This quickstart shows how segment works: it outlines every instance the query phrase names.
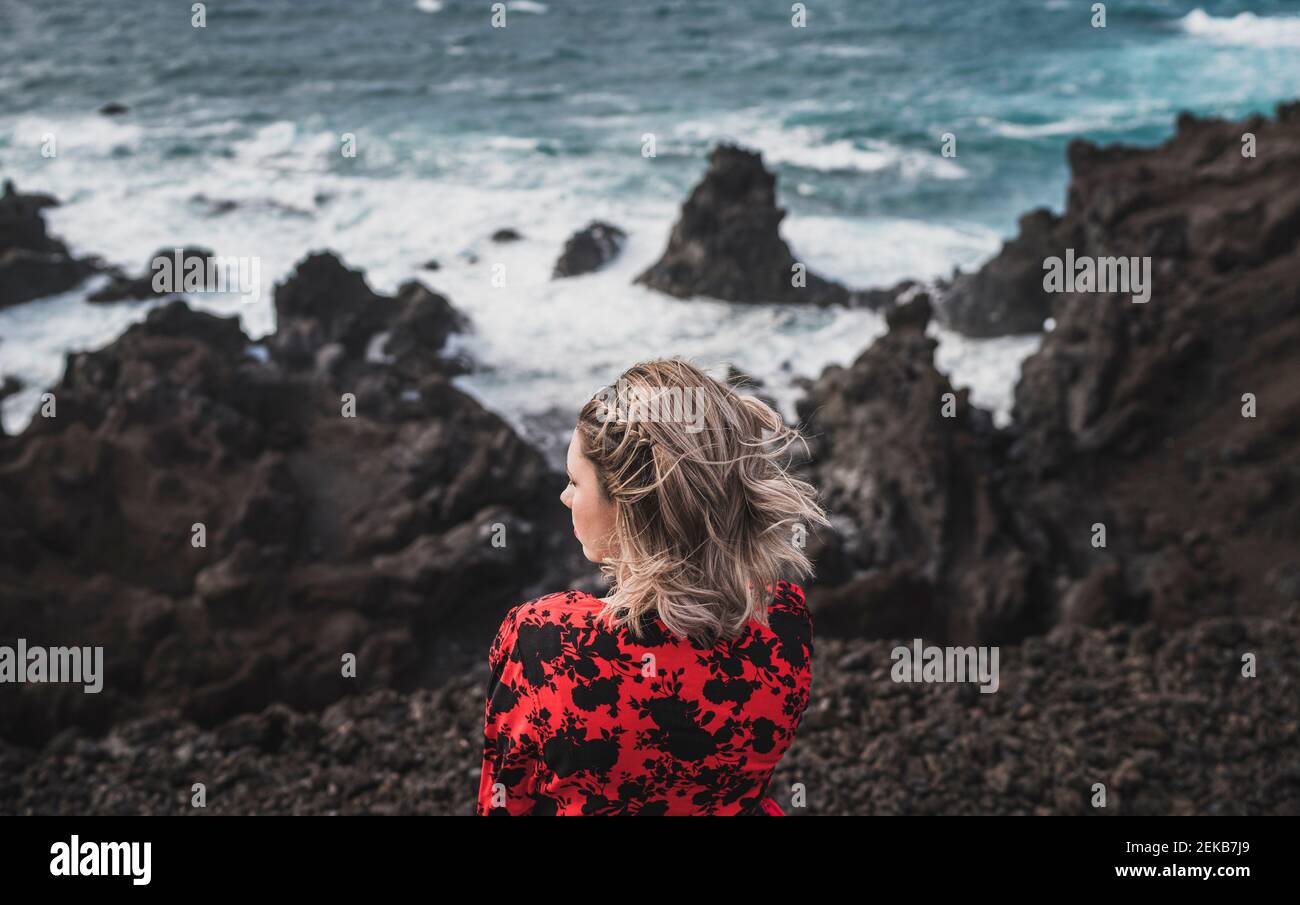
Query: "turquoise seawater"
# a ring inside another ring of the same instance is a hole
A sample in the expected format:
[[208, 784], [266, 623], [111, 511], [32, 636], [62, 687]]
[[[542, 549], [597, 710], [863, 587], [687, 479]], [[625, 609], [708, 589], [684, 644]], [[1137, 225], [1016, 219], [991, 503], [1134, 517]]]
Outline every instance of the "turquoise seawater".
[[[241, 315], [254, 337], [272, 329], [271, 289], [308, 250], [332, 247], [383, 291], [418, 276], [470, 313], [477, 330], [461, 342], [483, 366], [464, 386], [520, 425], [560, 422], [586, 395], [640, 357], [683, 352], [710, 366], [731, 361], [766, 380], [788, 406], [795, 378], [853, 358], [883, 329], [876, 315], [664, 299], [630, 283], [661, 251], [673, 218], [715, 142], [728, 138], [759, 150], [778, 176], [787, 238], [809, 264], [856, 287], [945, 274], [989, 257], [1025, 209], [1063, 204], [1067, 177], [1063, 150], [1072, 138], [1151, 144], [1168, 137], [1179, 110], [1237, 117], [1300, 96], [1300, 2], [1111, 2], [1104, 28], [1093, 28], [1093, 4], [1074, 0], [807, 0], [805, 28], [793, 27], [791, 2], [507, 0], [504, 28], [492, 28], [492, 3], [448, 0], [271, 0], [207, 3], [205, 28], [193, 28], [191, 4], [152, 0], [0, 0], [0, 175], [64, 199], [48, 221], [75, 249], [139, 271], [154, 250], [186, 242], [261, 259], [265, 290], [259, 303], [204, 297], [198, 304]], [[82, 291], [0, 312], [0, 369], [30, 383], [3, 411], [10, 430], [24, 424], [41, 387], [57, 378], [65, 350], [103, 344], [144, 313], [147, 304], [87, 307]], [[941, 333], [940, 363], [981, 402], [1005, 414], [1019, 361], [1035, 346], [1033, 337], [975, 342]], [[630, 232], [628, 248], [610, 270], [575, 280], [551, 282], [549, 270], [567, 235], [597, 216]], [[503, 225], [520, 230], [523, 242], [495, 246], [486, 237]], [[95, 112], [109, 100], [129, 105], [130, 113], [110, 119]], [[939, 154], [944, 133], [955, 137], [956, 157]], [[346, 134], [355, 140], [356, 157], [339, 153]], [[53, 136], [57, 156], [40, 153]]]

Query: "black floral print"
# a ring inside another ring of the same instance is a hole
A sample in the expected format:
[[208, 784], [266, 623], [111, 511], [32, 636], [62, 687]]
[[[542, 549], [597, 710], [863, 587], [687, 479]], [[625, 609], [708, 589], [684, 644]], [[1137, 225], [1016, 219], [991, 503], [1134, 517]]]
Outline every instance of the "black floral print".
[[783, 815], [780, 806], [765, 793], [774, 768], [792, 741], [809, 699], [813, 645], [812, 621], [799, 585], [778, 581], [767, 611], [768, 626], [753, 620], [737, 638], [708, 647], [673, 636], [659, 618], [646, 619], [640, 643], [624, 627], [613, 633], [596, 617], [603, 603], [590, 595], [572, 589], [519, 604], [508, 612], [490, 649], [482, 770], [476, 813], [483, 815]]

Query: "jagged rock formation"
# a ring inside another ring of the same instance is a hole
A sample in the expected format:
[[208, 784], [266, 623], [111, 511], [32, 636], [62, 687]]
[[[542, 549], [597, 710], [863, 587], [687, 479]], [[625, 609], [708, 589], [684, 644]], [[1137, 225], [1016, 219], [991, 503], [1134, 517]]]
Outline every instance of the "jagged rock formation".
[[1047, 210], [1041, 208], [1021, 216], [1017, 238], [1003, 244], [1000, 253], [974, 273], [957, 275], [951, 283], [940, 288], [937, 314], [946, 326], [967, 335], [981, 337], [1041, 332], [1050, 313], [1052, 296], [1043, 289], [1044, 259], [1064, 253], [1056, 231], [1060, 219]]
[[[1157, 149], [1071, 145], [1072, 183], [1060, 218], [1032, 214], [972, 292], [1015, 292], [1044, 252], [1151, 257], [1154, 283], [1146, 305], [1122, 295], [1060, 294], [1050, 302], [1055, 326], [1023, 368], [1012, 426], [1000, 430], [935, 368], [929, 299], [914, 286], [888, 316], [890, 331], [849, 366], [827, 369], [799, 407], [812, 443], [807, 475], [825, 491], [837, 529], [813, 540], [820, 581], [808, 590], [817, 635], [812, 704], [768, 791], [785, 805], [794, 782], [807, 789], [809, 813], [1092, 814], [1093, 783], [1107, 785], [1107, 814], [1293, 814], [1300, 810], [1300, 694], [1300, 187], [1300, 104], [1241, 123], [1181, 117], [1176, 135]], [[279, 325], [262, 362], [234, 323], [168, 304], [103, 351], [73, 356], [57, 392], [60, 415], [0, 441], [0, 639], [104, 644], [112, 666], [104, 697], [41, 688], [0, 698], [0, 727], [22, 743], [54, 738], [42, 751], [0, 742], [0, 813], [188, 813], [191, 782], [205, 781], [216, 813], [471, 813], [479, 776], [486, 641], [505, 606], [566, 582], [544, 568], [560, 558], [545, 520], [557, 512], [545, 464], [499, 421], [453, 389], [436, 348], [454, 327], [441, 299], [414, 283], [384, 299], [334, 259], [321, 255], [276, 294]], [[665, 277], [691, 295], [717, 264], [720, 286], [759, 299], [742, 277], [746, 209], [771, 254], [779, 217], [752, 162], [723, 161], [687, 204]], [[1000, 649], [999, 693], [981, 695], [974, 684], [901, 685], [890, 678], [892, 648], [919, 636], [928, 644], [982, 642]], [[339, 655], [357, 649], [360, 679], [340, 679]], [[358, 419], [338, 417], [343, 392], [356, 394]], [[505, 549], [484, 542], [498, 523], [508, 527]], [[208, 525], [208, 548], [190, 544], [196, 521]], [[1258, 157], [1241, 157], [1242, 133], [1255, 134]], [[1244, 653], [1258, 655], [1258, 677], [1242, 675]], [[470, 605], [481, 606], [480, 637], [472, 639]]]
[[680, 298], [698, 295], [739, 302], [781, 302], [825, 305], [851, 303], [849, 290], [808, 271], [804, 287], [793, 286], [795, 258], [778, 231], [786, 212], [775, 204], [775, 176], [764, 167], [760, 155], [725, 143], [710, 152], [708, 172], [684, 203], [662, 258], [636, 278], [636, 282]]
[[[1074, 174], [1061, 230], [1080, 254], [1149, 256], [1154, 264], [1150, 302], [1136, 305], [1123, 296], [1063, 295], [1053, 309], [1057, 326], [1023, 368], [1014, 411], [1020, 434], [1012, 454], [1050, 506], [1107, 524], [1107, 555], [1094, 550], [1086, 532], [1059, 530], [1058, 556], [1091, 582], [1078, 589], [1085, 613], [1101, 607], [1100, 619], [1123, 613], [1175, 624], [1202, 612], [1271, 611], [1296, 594], [1292, 576], [1300, 571], [1300, 189], [1293, 177], [1300, 165], [1300, 107], [1299, 103], [1279, 107], [1275, 120], [1259, 116], [1238, 122], [1180, 116], [1176, 135], [1158, 149], [1102, 148], [1076, 141], [1069, 150]], [[1119, 596], [1107, 599], [1091, 590], [1115, 570]], [[1241, 156], [1244, 132], [1257, 135], [1258, 157]], [[1075, 498], [1047, 501], [1052, 487]]]
[[821, 551], [823, 584], [833, 580], [836, 586], [817, 589], [810, 600], [822, 629], [874, 637], [913, 632], [933, 637], [1018, 639], [1050, 625], [1043, 607], [1045, 576], [1029, 551], [1038, 549], [1003, 503], [1000, 471], [1008, 441], [994, 430], [989, 414], [969, 404], [966, 390], [956, 390], [932, 365], [937, 341], [925, 334], [930, 314], [929, 298], [922, 293], [889, 315], [890, 330], [848, 367], [829, 367], [798, 406], [808, 428], [814, 483], [821, 489], [838, 528], [830, 549]]
[[[180, 292], [179, 286], [174, 290], [165, 288], [160, 291], [155, 289], [153, 262], [160, 258], [175, 261], [175, 249], [159, 249], [149, 260], [142, 274], [137, 277], [130, 277], [119, 269], [112, 268], [109, 283], [87, 296], [87, 301], [94, 303], [152, 299]], [[185, 269], [202, 265], [191, 263], [194, 258], [204, 262], [214, 254], [211, 250], [199, 248], [182, 248], [181, 253], [181, 272], [176, 274], [176, 281], [180, 282]]]
[[626, 233], [618, 227], [601, 221], [592, 221], [588, 226], [572, 235], [567, 241], [564, 249], [554, 267], [553, 279], [579, 275], [598, 270], [619, 254], [626, 239]]
[[[561, 482], [505, 423], [453, 386], [436, 361], [441, 340], [463, 324], [442, 298], [412, 283], [395, 298], [376, 297], [357, 274], [327, 255], [308, 258], [276, 294], [279, 327], [260, 356], [236, 320], [194, 311], [178, 300], [157, 308], [105, 349], [70, 355], [63, 380], [55, 387], [56, 418], [36, 417], [20, 437], [0, 438], [0, 638], [36, 645], [103, 645], [105, 661], [104, 692], [84, 695], [80, 685], [13, 685], [0, 700], [0, 733], [31, 745], [70, 724], [101, 731], [124, 717], [171, 705], [203, 726], [277, 701], [312, 709], [363, 688], [425, 684], [450, 667], [430, 654], [454, 634], [479, 657], [506, 607], [525, 598], [525, 589], [545, 578], [569, 532], [554, 498]], [[357, 680], [342, 677], [343, 655], [355, 654]], [[372, 343], [386, 354], [366, 357]]]
[[[449, 375], [463, 371], [462, 363], [449, 361], [440, 354], [449, 335], [470, 329], [469, 320], [440, 295], [414, 280], [401, 285], [395, 298], [382, 297], [369, 288], [361, 271], [347, 269], [332, 252], [311, 254], [298, 264], [293, 280], [277, 287], [274, 298], [278, 327], [268, 346], [275, 359], [291, 369], [314, 367], [332, 373], [359, 363], [365, 372], [376, 357], [388, 361], [393, 373], [413, 381], [433, 371]], [[375, 401], [386, 406], [392, 401], [387, 394], [380, 394]]]
[[58, 206], [58, 201], [47, 194], [19, 194], [11, 180], [5, 180], [3, 193], [0, 197], [0, 308], [67, 291], [73, 288], [97, 270], [97, 261], [73, 258], [65, 245], [48, 234], [41, 211], [46, 207]]
[[[827, 370], [802, 408], [819, 443], [811, 470], [838, 511], [841, 531], [826, 541], [837, 585], [809, 595], [815, 613], [868, 633], [912, 631], [1004, 644], [1060, 622], [1095, 625], [1151, 620], [1168, 628], [1215, 615], [1275, 612], [1300, 597], [1300, 190], [1300, 103], [1239, 123], [1180, 116], [1177, 134], [1158, 148], [1101, 147], [1075, 141], [1069, 152], [1074, 171], [1066, 211], [1051, 231], [1079, 255], [1151, 257], [1153, 281], [1149, 302], [1134, 303], [1127, 294], [1062, 293], [1053, 304], [1056, 327], [1024, 365], [1011, 429], [993, 432], [983, 415], [960, 399], [953, 418], [942, 417], [943, 395], [952, 390], [932, 365], [932, 345], [919, 330], [920, 316], [905, 315], [849, 368]], [[1241, 156], [1244, 132], [1257, 135], [1258, 157]]]

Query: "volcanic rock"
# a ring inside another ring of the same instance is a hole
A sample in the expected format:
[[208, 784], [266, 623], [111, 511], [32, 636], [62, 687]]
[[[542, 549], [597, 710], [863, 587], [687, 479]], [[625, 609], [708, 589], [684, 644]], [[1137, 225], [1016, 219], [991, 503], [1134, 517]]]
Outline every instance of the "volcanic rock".
[[626, 233], [617, 227], [600, 221], [593, 221], [585, 228], [573, 234], [567, 241], [564, 249], [554, 268], [553, 279], [578, 275], [594, 271], [602, 267], [619, 254], [626, 239]]
[[[1300, 103], [1279, 106], [1275, 120], [1256, 115], [1242, 122], [1179, 116], [1177, 133], [1159, 148], [1099, 147], [1076, 140], [1068, 149], [1074, 176], [1059, 230], [1080, 254], [1149, 256], [1153, 263], [1151, 298], [1141, 305], [1120, 296], [1066, 294], [1052, 309], [1057, 325], [1023, 367], [1013, 410], [1020, 434], [1013, 453], [1034, 479], [1086, 494], [1099, 518], [1066, 526], [1064, 499], [1048, 501], [1071, 572], [1088, 572], [1103, 554], [1122, 558], [1126, 593], [1166, 625], [1202, 615], [1240, 611], [1274, 612], [1289, 600], [1265, 579], [1273, 567], [1293, 559], [1300, 542], [1300, 199]], [[1094, 548], [1089, 525], [1103, 520], [1109, 536], [1105, 552]], [[1256, 135], [1259, 156], [1242, 156], [1242, 136]]]
[[[1022, 221], [1025, 237], [1003, 254], [1027, 264], [1046, 248], [1044, 235], [1084, 256], [1150, 256], [1154, 278], [1149, 302], [1135, 304], [1127, 294], [1065, 293], [1052, 302], [1055, 327], [1023, 365], [1011, 426], [1000, 431], [935, 369], [921, 311], [905, 306], [890, 314], [891, 330], [848, 368], [828, 368], [800, 408], [813, 438], [812, 479], [827, 492], [837, 530], [821, 541], [843, 569], [808, 596], [821, 623], [875, 636], [891, 631], [1005, 644], [1059, 623], [1102, 626], [1150, 620], [1167, 629], [1218, 616], [1277, 613], [1293, 600], [1292, 586], [1279, 578], [1300, 548], [1300, 234], [1300, 103], [1279, 107], [1276, 119], [1254, 116], [1241, 123], [1181, 116], [1175, 136], [1156, 148], [1069, 146], [1073, 175], [1062, 217], [1031, 216]], [[1242, 134], [1257, 136], [1258, 157], [1242, 157]], [[942, 399], [952, 399], [951, 418], [942, 415]]]
[[[109, 283], [87, 296], [87, 302], [97, 303], [160, 298], [174, 293], [170, 291], [157, 291], [154, 287], [154, 273], [153, 262], [161, 258], [170, 262], [174, 260], [176, 249], [159, 249], [149, 260], [141, 276], [133, 278], [128, 276], [119, 269], [110, 270], [111, 277]], [[206, 267], [207, 258], [213, 257], [213, 251], [201, 248], [181, 248], [182, 262], [181, 273], [176, 274], [176, 279], [180, 279], [185, 269], [191, 266], [192, 259], [198, 259]]]
[[[19, 437], [0, 438], [0, 638], [26, 638], [29, 644], [104, 646], [104, 692], [92, 696], [71, 685], [25, 685], [0, 698], [0, 733], [33, 745], [69, 725], [100, 732], [125, 717], [172, 705], [203, 726], [280, 701], [300, 709], [316, 709], [355, 691], [386, 686], [412, 689], [447, 669], [428, 654], [437, 643], [482, 654], [505, 609], [540, 581], [559, 582], [569, 571], [567, 525], [554, 498], [559, 478], [503, 421], [453, 386], [435, 363], [437, 348], [460, 319], [444, 299], [413, 283], [393, 298], [378, 296], [331, 256], [314, 256], [276, 292], [281, 323], [267, 345], [280, 351], [285, 331], [309, 322], [340, 349], [343, 364], [331, 375], [252, 355], [238, 321], [192, 310], [179, 300], [160, 305], [103, 350], [72, 354], [55, 393], [57, 417], [35, 419]], [[390, 330], [392, 353], [368, 358], [365, 350]], [[347, 654], [356, 656], [356, 679], [341, 674]]]
[[1043, 262], [1047, 257], [1064, 254], [1064, 245], [1056, 232], [1060, 220], [1047, 209], [1038, 209], [1019, 218], [1019, 236], [1003, 245], [1000, 253], [972, 274], [958, 274], [940, 295], [941, 301], [937, 312], [941, 321], [950, 328], [967, 335], [981, 337], [1041, 332], [1045, 321], [1050, 316], [1052, 296], [1043, 289]]
[[[767, 788], [788, 815], [1293, 815], [1300, 810], [1300, 772], [1292, 755], [1300, 739], [1300, 606], [1277, 619], [1247, 618], [1233, 644], [1213, 642], [1213, 621], [1176, 631], [1064, 628], [1002, 650], [999, 693], [982, 695], [974, 685], [894, 683], [892, 648], [912, 643], [909, 636], [873, 641], [818, 636], [811, 699], [795, 739]], [[0, 742], [0, 814], [193, 814], [191, 783], [206, 783], [208, 814], [473, 814], [480, 776], [486, 661], [479, 662], [436, 688], [403, 693], [384, 688], [342, 698], [316, 714], [276, 704], [202, 728], [173, 708], [120, 723], [102, 738], [69, 726], [38, 751]], [[1276, 652], [1269, 679], [1227, 676], [1223, 668], [1242, 648]], [[1095, 782], [1106, 785], [1105, 808], [1093, 806]], [[795, 785], [806, 794], [796, 806]]]
[[46, 194], [19, 194], [11, 180], [4, 180], [4, 193], [0, 197], [0, 308], [67, 291], [75, 287], [98, 269], [96, 261], [73, 258], [65, 245], [48, 234], [41, 209], [59, 204], [57, 200]]
[[[444, 297], [413, 280], [400, 285], [397, 297], [384, 297], [370, 290], [361, 271], [349, 269], [331, 252], [311, 254], [298, 265], [291, 279], [275, 287], [274, 301], [277, 315], [277, 332], [268, 344], [274, 358], [293, 370], [320, 365], [323, 352], [328, 360], [337, 347], [340, 362], [363, 363], [377, 359], [386, 360], [409, 377], [436, 372], [449, 376], [464, 369], [439, 354], [451, 334], [469, 329], [469, 320]], [[337, 363], [326, 370], [337, 371]]]
[[760, 154], [723, 143], [710, 152], [708, 171], [683, 205], [662, 258], [637, 277], [636, 282], [677, 297], [707, 296], [724, 300], [750, 303], [771, 302], [821, 304], [849, 304], [850, 292], [842, 286], [806, 271], [804, 286], [794, 286], [796, 260], [778, 230], [786, 211], [776, 206], [775, 176], [764, 167]]
[[1002, 500], [999, 469], [1006, 450], [987, 413], [970, 404], [966, 390], [956, 390], [932, 363], [937, 341], [925, 334], [931, 310], [927, 296], [921, 293], [889, 314], [890, 330], [848, 367], [830, 366], [797, 407], [810, 436], [813, 482], [820, 488], [839, 528], [836, 541], [852, 579], [836, 588], [813, 588], [808, 598], [820, 626], [833, 631], [871, 636], [910, 631], [943, 638], [1016, 640], [1046, 629], [1051, 621], [1044, 607], [1043, 577]]

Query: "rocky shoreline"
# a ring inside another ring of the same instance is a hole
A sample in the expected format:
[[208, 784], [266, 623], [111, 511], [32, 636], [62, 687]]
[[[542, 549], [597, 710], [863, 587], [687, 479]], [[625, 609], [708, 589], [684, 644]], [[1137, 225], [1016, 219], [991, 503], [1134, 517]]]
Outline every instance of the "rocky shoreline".
[[58, 200], [49, 195], [18, 192], [11, 180], [5, 180], [0, 195], [0, 309], [72, 289], [89, 276], [102, 269], [102, 263], [94, 259], [80, 259], [71, 255], [64, 243], [48, 235], [41, 210], [59, 205]]
[[[679, 297], [871, 305], [887, 312], [890, 330], [850, 364], [826, 369], [798, 407], [812, 441], [805, 472], [825, 492], [836, 528], [813, 540], [820, 575], [808, 588], [818, 639], [812, 704], [772, 792], [805, 783], [812, 813], [1088, 813], [1091, 783], [1107, 784], [1109, 813], [1300, 813], [1300, 738], [1300, 187], [1300, 103], [1238, 123], [1181, 116], [1175, 136], [1155, 149], [1072, 144], [1066, 210], [1025, 215], [1019, 235], [977, 273], [934, 284], [854, 291], [809, 274], [803, 288], [790, 286], [794, 256], [779, 235], [774, 179], [756, 155], [723, 145], [684, 207], [665, 252], [637, 281]], [[556, 472], [513, 430], [449, 382], [467, 365], [442, 353], [448, 336], [473, 327], [446, 299], [414, 280], [384, 298], [331, 253], [312, 254], [276, 290], [277, 331], [255, 345], [237, 323], [166, 301], [105, 349], [71, 355], [55, 393], [59, 414], [0, 441], [0, 636], [106, 646], [105, 693], [27, 686], [0, 697], [0, 813], [188, 813], [191, 783], [206, 782], [212, 813], [470, 813], [477, 783], [486, 643], [507, 606], [591, 578], [569, 540]], [[1052, 326], [1022, 369], [1012, 425], [1000, 430], [935, 368], [931, 317], [978, 335], [1043, 322]], [[935, 643], [1000, 645], [1005, 673], [997, 695], [962, 686], [903, 686], [888, 680], [889, 649], [918, 636]], [[1147, 304], [1117, 293], [1044, 293], [1042, 260], [1069, 247], [1078, 255], [1150, 257], [1155, 279]], [[54, 255], [31, 195], [0, 202], [4, 261]], [[594, 223], [565, 249], [557, 277], [600, 267], [623, 242], [617, 227]], [[340, 677], [342, 654], [356, 655], [359, 679]], [[1258, 655], [1259, 678], [1241, 676], [1244, 653]], [[1242, 156], [1242, 133], [1256, 135], [1257, 157]], [[122, 295], [140, 283], [119, 274]]]
[[[1080, 255], [1148, 255], [1158, 266], [1151, 301], [1137, 305], [1121, 294], [1064, 293], [1051, 302], [1055, 327], [1023, 365], [1010, 428], [999, 430], [933, 367], [934, 341], [923, 332], [930, 303], [921, 296], [895, 311], [891, 331], [846, 368], [829, 367], [800, 406], [817, 441], [810, 470], [845, 525], [824, 557], [847, 583], [818, 591], [825, 624], [876, 634], [925, 614], [929, 631], [961, 642], [1007, 643], [1061, 623], [1101, 626], [1147, 620], [1169, 628], [1220, 615], [1277, 613], [1300, 594], [1300, 193], [1290, 184], [1300, 162], [1300, 103], [1242, 123], [1181, 117], [1177, 134], [1158, 149], [1100, 148], [1078, 141], [1069, 147], [1074, 174], [1065, 211], [1051, 228]], [[1241, 135], [1249, 130], [1260, 141], [1258, 158], [1241, 156]], [[1027, 246], [1013, 243], [986, 266], [995, 270]]]
[[[18, 686], [0, 700], [7, 738], [36, 745], [67, 724], [100, 732], [123, 718], [170, 704], [205, 725], [278, 702], [313, 709], [370, 686], [411, 689], [428, 683], [485, 646], [503, 610], [536, 587], [567, 581], [576, 556], [558, 542], [566, 521], [553, 502], [559, 482], [540, 456], [497, 417], [449, 383], [461, 365], [438, 354], [448, 335], [468, 325], [446, 300], [413, 281], [391, 298], [378, 296], [331, 254], [310, 255], [275, 292], [278, 328], [259, 351], [234, 319], [193, 311], [181, 300], [165, 302], [103, 350], [70, 355], [64, 379], [55, 387], [56, 417], [37, 417], [23, 434], [0, 444], [0, 636], [57, 639], [106, 647], [106, 691], [90, 697], [69, 686]], [[355, 655], [359, 680], [341, 677], [342, 655]], [[438, 645], [448, 648], [439, 664], [427, 656]]]

